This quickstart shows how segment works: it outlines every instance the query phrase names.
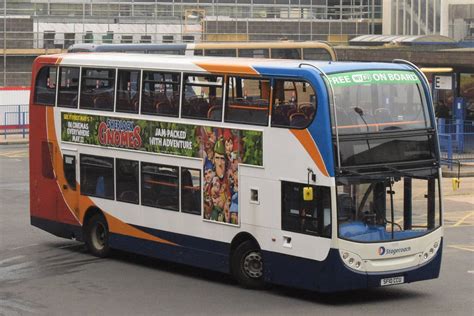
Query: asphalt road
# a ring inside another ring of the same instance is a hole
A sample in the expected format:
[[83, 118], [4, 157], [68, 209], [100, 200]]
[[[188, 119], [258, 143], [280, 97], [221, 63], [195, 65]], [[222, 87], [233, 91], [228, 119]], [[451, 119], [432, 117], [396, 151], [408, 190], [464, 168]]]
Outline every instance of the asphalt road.
[[81, 243], [58, 238], [29, 225], [28, 168], [27, 148], [23, 146], [2, 145], [0, 151], [0, 315], [233, 315], [325, 315], [329, 314], [372, 315], [474, 315], [474, 178], [462, 180], [461, 189], [452, 193], [450, 179], [443, 184], [446, 189], [445, 207], [446, 237], [441, 276], [436, 280], [376, 289], [327, 295], [275, 286], [263, 291], [242, 290], [229, 276], [119, 252], [107, 259], [98, 259], [88, 254]]

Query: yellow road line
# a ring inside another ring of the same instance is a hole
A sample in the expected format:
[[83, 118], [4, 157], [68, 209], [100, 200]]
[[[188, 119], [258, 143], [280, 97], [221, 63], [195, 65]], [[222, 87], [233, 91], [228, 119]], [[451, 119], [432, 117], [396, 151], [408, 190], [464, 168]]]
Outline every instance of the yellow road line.
[[453, 227], [460, 226], [464, 221], [472, 215], [474, 214], [474, 211], [472, 211], [466, 215], [457, 222], [456, 223], [451, 226]]
[[[474, 252], [474, 246], [470, 245], [448, 245], [448, 247], [454, 248], [460, 250], [468, 251], [470, 252]], [[468, 248], [469, 247], [471, 248]]]
[[0, 156], [6, 156], [18, 154], [22, 153], [26, 153], [28, 151], [24, 150], [20, 150], [18, 151], [12, 151], [1, 153], [0, 152]]

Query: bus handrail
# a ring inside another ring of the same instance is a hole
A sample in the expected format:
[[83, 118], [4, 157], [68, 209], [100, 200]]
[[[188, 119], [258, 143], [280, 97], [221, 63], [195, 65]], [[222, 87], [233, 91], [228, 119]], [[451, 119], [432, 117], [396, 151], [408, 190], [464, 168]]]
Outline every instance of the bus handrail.
[[[329, 85], [333, 103], [334, 120], [335, 128], [336, 140], [336, 144], [337, 148], [340, 148], [338, 130], [337, 119], [336, 102], [334, 96], [334, 91], [331, 83], [328, 76], [320, 67], [316, 66], [313, 64], [303, 62], [299, 64], [298, 68], [301, 68], [301, 66], [309, 66], [314, 68], [320, 72], [326, 79]], [[338, 168], [340, 168], [341, 164], [340, 152], [341, 151], [337, 150], [337, 156]]]

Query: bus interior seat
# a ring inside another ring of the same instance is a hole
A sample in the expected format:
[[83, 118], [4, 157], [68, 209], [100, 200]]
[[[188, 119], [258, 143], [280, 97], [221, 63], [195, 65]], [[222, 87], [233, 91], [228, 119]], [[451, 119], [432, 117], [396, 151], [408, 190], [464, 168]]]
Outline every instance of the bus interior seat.
[[221, 105], [215, 105], [211, 107], [210, 107], [207, 114], [207, 118], [214, 120], [221, 120], [222, 116], [222, 109]]
[[292, 127], [303, 127], [307, 125], [308, 121], [307, 117], [302, 113], [298, 112], [291, 114], [289, 118], [291, 128]]

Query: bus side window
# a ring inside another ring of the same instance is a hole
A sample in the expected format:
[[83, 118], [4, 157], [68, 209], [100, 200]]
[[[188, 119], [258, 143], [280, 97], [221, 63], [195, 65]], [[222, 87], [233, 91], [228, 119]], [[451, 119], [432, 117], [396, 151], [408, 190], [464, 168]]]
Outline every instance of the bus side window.
[[265, 48], [266, 49], [239, 49], [239, 56], [237, 57], [256, 58], [269, 58], [269, 49]]
[[303, 196], [303, 188], [307, 186], [306, 184], [282, 181], [282, 229], [288, 231], [306, 234], [326, 237], [330, 237], [331, 232], [330, 199], [330, 191], [329, 187], [317, 186], [313, 186], [314, 196], [313, 201], [304, 201]]
[[270, 100], [270, 81], [266, 79], [250, 78], [234, 77], [228, 77], [228, 91], [226, 100], [225, 121], [237, 123], [262, 125], [266, 126], [268, 123], [268, 111]]
[[271, 51], [271, 58], [276, 59], [301, 59], [300, 48], [272, 48]]
[[116, 200], [129, 203], [138, 204], [139, 202], [139, 190], [138, 161], [129, 160], [121, 159], [116, 159]]
[[189, 118], [205, 119], [209, 120], [218, 121], [222, 121], [222, 109], [223, 77], [211, 75], [196, 75], [186, 74], [184, 77], [185, 86], [183, 93], [182, 116]]
[[64, 155], [63, 158], [63, 168], [65, 177], [68, 185], [72, 190], [76, 190], [76, 157], [71, 155]]
[[178, 174], [179, 172], [177, 167], [141, 162], [141, 200], [142, 205], [171, 210], [175, 211], [179, 211], [179, 189], [178, 182], [179, 184]]
[[229, 57], [236, 57], [236, 49], [208, 49], [204, 51], [204, 55], [207, 56], [224, 57], [222, 56]]
[[279, 79], [274, 81], [272, 116], [272, 126], [293, 128], [298, 129], [306, 128], [312, 121], [316, 113], [317, 104], [316, 103], [317, 98], [314, 90], [310, 84], [306, 82]]
[[62, 107], [66, 107], [77, 108], [78, 102], [78, 97], [79, 75], [79, 68], [65, 67], [60, 67], [59, 78], [58, 101], [58, 106]]
[[143, 71], [143, 79], [141, 101], [141, 113], [145, 114], [177, 117], [179, 114], [179, 102], [180, 80], [180, 74], [176, 73], [165, 73], [161, 72]]
[[117, 86], [116, 107], [116, 112], [138, 113], [140, 84], [140, 71], [136, 70], [118, 70]]
[[55, 102], [56, 92], [57, 67], [48, 66], [41, 68], [37, 75], [35, 83], [35, 93], [34, 102], [35, 104], [44, 105], [54, 106]]
[[103, 69], [83, 68], [82, 71], [81, 92], [80, 97], [80, 108], [112, 111], [114, 104], [115, 76], [115, 69]]
[[80, 191], [81, 195], [85, 195], [98, 197], [114, 200], [114, 159], [106, 157], [88, 155], [80, 154]]
[[313, 60], [328, 61], [332, 60], [332, 58], [328, 51], [324, 49], [320, 48], [303, 48], [303, 59], [306, 60]]
[[182, 212], [187, 213], [199, 215], [201, 214], [201, 171], [196, 169], [184, 168], [184, 166], [181, 170], [181, 208]]

